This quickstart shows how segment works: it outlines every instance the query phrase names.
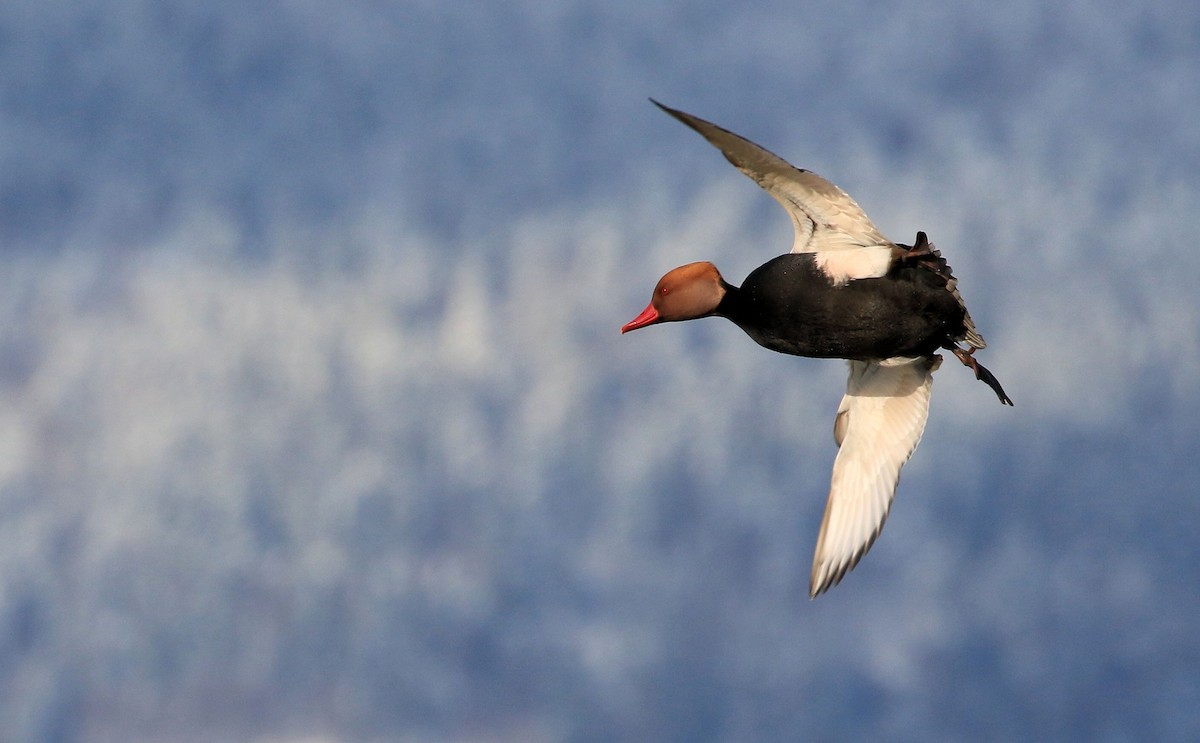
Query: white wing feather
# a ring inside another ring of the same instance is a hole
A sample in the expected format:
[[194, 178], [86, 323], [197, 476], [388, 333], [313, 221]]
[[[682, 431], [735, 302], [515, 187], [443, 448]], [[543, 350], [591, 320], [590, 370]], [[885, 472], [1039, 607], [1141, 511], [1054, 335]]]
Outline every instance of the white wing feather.
[[840, 405], [835, 422], [835, 439], [841, 446], [834, 465], [830, 492], [816, 547], [809, 593], [814, 597], [837, 584], [869, 549], [878, 535], [889, 512], [901, 470], [918, 444], [927, 420], [933, 371], [940, 364], [939, 356], [911, 359], [891, 359], [880, 362], [851, 361], [847, 392]]
[[[796, 168], [781, 158], [747, 139], [705, 120], [655, 102], [660, 108], [696, 131], [722, 152], [728, 161], [753, 180], [784, 207], [793, 222], [795, 233], [792, 253], [804, 253], [855, 250], [859, 255], [847, 257], [850, 263], [843, 270], [844, 260], [832, 272], [844, 273], [846, 278], [867, 278], [883, 275], [890, 262], [893, 243], [883, 236], [858, 204], [845, 192], [834, 184], [813, 172]], [[837, 263], [837, 258], [826, 258]]]

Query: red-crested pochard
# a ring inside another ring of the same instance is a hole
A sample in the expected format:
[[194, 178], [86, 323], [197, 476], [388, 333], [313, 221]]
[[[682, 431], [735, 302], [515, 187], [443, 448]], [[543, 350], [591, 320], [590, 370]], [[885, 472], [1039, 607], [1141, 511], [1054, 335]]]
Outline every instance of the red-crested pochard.
[[713, 263], [698, 261], [672, 270], [661, 278], [646, 309], [621, 329], [622, 333], [659, 323], [715, 316], [729, 318], [759, 344], [774, 351], [807, 357], [848, 359], [850, 368], [847, 389], [835, 417], [834, 437], [839, 449], [833, 468], [831, 488], [817, 542], [809, 592], [813, 598], [838, 583], [872, 546], [890, 510], [901, 469], [917, 446], [926, 423], [933, 372], [942, 362], [937, 349], [948, 349], [996, 392], [1002, 404], [1013, 405], [994, 376], [972, 357], [985, 344], [968, 313], [947, 262], [920, 231], [912, 247], [895, 243], [884, 237], [854, 200], [834, 184], [811, 172], [797, 168], [754, 143], [709, 122], [653, 101], [655, 105], [701, 134], [735, 166], [783, 205], [794, 223], [795, 237], [791, 252], [771, 260], [750, 273], [739, 288], [725, 281]]

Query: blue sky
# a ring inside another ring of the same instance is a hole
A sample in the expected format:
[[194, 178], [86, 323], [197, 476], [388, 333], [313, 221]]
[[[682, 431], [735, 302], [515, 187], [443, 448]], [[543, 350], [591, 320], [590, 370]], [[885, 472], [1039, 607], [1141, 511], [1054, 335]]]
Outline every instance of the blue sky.
[[[1196, 482], [1200, 475], [1200, 310], [1194, 288], [1200, 161], [1193, 84], [1200, 76], [1200, 12], [1192, 5], [847, 3], [818, 12], [782, 2], [505, 4], [134, 2], [5, 4], [0, 15], [0, 243], [5, 260], [0, 312], [0, 740], [476, 741], [882, 739], [1188, 740], [1200, 721]], [[951, 262], [1014, 409], [951, 364], [937, 374], [930, 422], [879, 543], [841, 586], [809, 602], [807, 576], [834, 453], [830, 432], [845, 365], [771, 355], [716, 319], [618, 336], [666, 268], [708, 258], [734, 281], [791, 244], [787, 216], [700, 139], [649, 105], [649, 95], [731, 128], [846, 188], [896, 241], [925, 229]]]

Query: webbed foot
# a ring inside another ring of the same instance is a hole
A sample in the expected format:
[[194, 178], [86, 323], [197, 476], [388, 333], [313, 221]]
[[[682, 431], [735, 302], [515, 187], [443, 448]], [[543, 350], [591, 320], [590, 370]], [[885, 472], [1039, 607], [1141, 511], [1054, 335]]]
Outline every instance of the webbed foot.
[[962, 363], [973, 371], [977, 379], [986, 383], [997, 395], [1002, 404], [1013, 406], [1013, 402], [1004, 391], [996, 377], [973, 357], [975, 348], [964, 350], [958, 347], [953, 347], [953, 353]]

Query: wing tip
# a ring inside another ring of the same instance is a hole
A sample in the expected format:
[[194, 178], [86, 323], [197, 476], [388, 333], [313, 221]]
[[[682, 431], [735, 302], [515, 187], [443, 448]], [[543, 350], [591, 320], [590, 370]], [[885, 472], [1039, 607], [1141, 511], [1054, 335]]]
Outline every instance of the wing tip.
[[832, 579], [827, 575], [819, 575], [814, 567], [814, 572], [810, 580], [809, 595], [811, 601], [827, 591], [835, 585], [841, 579]]
[[836, 565], [830, 562], [814, 563], [813, 571], [810, 580], [810, 600], [818, 597], [840, 583], [847, 573], [851, 571], [857, 563], [861, 555]]
[[850, 559], [836, 565], [830, 562], [814, 563], [809, 589], [810, 599], [814, 599], [839, 584], [846, 575], [852, 571], [869, 548], [869, 543], [862, 551], [856, 554]]
[[678, 109], [673, 108], [663, 103], [652, 97], [647, 98], [654, 105], [667, 114], [693, 128], [696, 126], [690, 122], [697, 118]]
[[810, 599], [814, 599], [839, 584], [846, 575], [852, 571], [873, 546], [881, 534], [890, 512], [889, 506], [878, 526], [864, 543], [847, 559], [837, 562], [820, 558], [824, 539], [818, 539], [817, 554], [814, 559], [809, 588]]

